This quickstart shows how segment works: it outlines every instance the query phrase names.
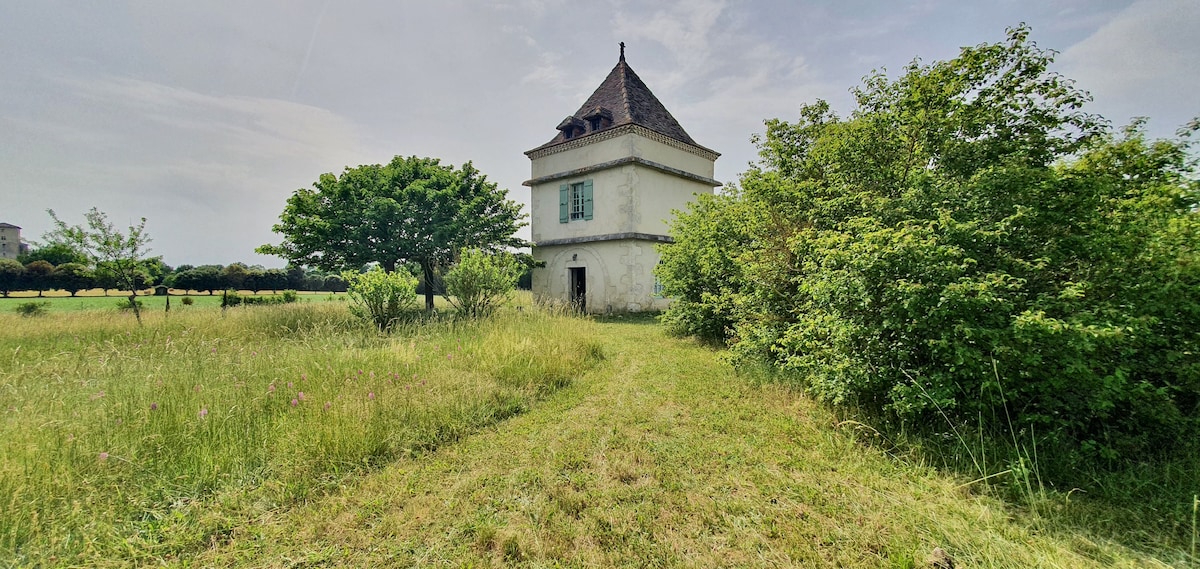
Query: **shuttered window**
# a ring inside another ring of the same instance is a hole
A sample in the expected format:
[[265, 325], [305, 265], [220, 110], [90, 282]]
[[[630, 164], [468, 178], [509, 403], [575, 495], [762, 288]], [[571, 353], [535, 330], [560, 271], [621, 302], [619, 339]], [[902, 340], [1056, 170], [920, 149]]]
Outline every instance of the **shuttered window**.
[[560, 223], [566, 223], [570, 221], [578, 221], [591, 220], [593, 216], [593, 183], [591, 179], [586, 181], [560, 185]]

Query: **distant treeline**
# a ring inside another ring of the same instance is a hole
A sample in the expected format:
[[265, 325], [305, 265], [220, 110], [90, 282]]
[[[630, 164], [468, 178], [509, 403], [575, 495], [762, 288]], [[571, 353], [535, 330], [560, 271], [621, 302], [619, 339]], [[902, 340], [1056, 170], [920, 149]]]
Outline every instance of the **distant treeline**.
[[[238, 262], [227, 265], [182, 265], [173, 268], [157, 258], [144, 261], [138, 280], [142, 289], [166, 286], [173, 289], [212, 294], [225, 289], [276, 292], [282, 290], [345, 292], [347, 284], [340, 274], [307, 267], [267, 268]], [[58, 244], [32, 249], [17, 259], [0, 259], [0, 293], [7, 297], [10, 292], [62, 290], [74, 296], [80, 291], [98, 288], [108, 290], [120, 288], [112, 271], [102, 264], [90, 263], [84, 255]], [[527, 271], [522, 276], [518, 287], [529, 289], [530, 276]], [[435, 292], [443, 294], [441, 280], [439, 275], [433, 280]], [[418, 284], [418, 294], [424, 294], [423, 286]]]

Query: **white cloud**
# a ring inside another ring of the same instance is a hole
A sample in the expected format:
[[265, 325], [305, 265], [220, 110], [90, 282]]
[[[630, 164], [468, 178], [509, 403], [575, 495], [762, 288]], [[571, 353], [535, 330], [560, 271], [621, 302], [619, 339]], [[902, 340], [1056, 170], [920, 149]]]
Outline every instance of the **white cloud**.
[[1193, 0], [1141, 0], [1128, 7], [1085, 39], [1067, 49], [1059, 58], [1066, 75], [1077, 80], [1082, 88], [1092, 91], [1095, 99], [1094, 109], [1119, 125], [1133, 116], [1151, 115], [1152, 134], [1167, 135], [1190, 118], [1200, 114], [1197, 94], [1200, 90], [1200, 41], [1196, 40], [1196, 30], [1200, 25], [1200, 3]]

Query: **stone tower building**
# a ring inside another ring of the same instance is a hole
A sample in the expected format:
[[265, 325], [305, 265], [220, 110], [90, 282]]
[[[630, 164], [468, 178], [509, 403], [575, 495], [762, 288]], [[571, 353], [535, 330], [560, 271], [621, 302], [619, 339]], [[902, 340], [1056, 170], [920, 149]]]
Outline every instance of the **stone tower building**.
[[670, 301], [662, 296], [652, 271], [660, 259], [654, 245], [669, 242], [667, 220], [675, 209], [682, 210], [696, 193], [711, 193], [720, 183], [713, 179], [714, 163], [719, 154], [696, 143], [627, 64], [622, 43], [620, 61], [578, 111], [557, 125], [558, 134], [549, 142], [525, 153], [532, 161], [532, 178], [523, 184], [531, 187], [531, 223], [534, 257], [546, 265], [533, 271], [532, 286], [536, 300], [568, 302], [587, 312], [633, 312], [664, 309]]

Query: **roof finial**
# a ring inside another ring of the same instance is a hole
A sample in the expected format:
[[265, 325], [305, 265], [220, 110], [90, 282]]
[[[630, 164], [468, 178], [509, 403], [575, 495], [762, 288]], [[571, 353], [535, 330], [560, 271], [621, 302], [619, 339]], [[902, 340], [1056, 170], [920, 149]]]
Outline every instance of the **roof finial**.
[[620, 50], [620, 61], [623, 62], [625, 61], [625, 46], [624, 42], [619, 42]]

